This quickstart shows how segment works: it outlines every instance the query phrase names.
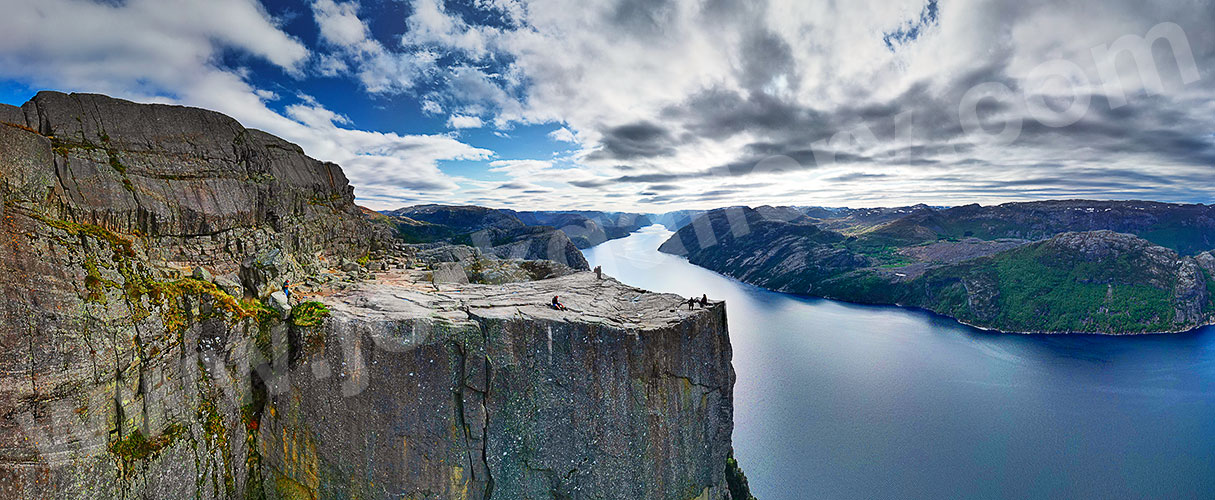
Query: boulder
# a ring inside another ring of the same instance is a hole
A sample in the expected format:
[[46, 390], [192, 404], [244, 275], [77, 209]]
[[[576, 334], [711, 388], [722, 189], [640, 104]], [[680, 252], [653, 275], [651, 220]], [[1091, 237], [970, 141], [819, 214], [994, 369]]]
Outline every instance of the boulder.
[[195, 279], [208, 282], [212, 282], [214, 278], [211, 272], [201, 266], [199, 266], [194, 268], [191, 276]]
[[462, 265], [455, 262], [444, 262], [435, 265], [432, 274], [434, 283], [469, 283], [469, 279]]
[[231, 296], [239, 298], [243, 296], [244, 290], [241, 284], [235, 280], [227, 277], [219, 276], [221, 277], [215, 277], [213, 282], [223, 291]]
[[270, 294], [267, 305], [273, 310], [279, 314], [280, 318], [284, 320], [289, 317], [292, 309], [286, 295], [283, 291], [279, 290]]

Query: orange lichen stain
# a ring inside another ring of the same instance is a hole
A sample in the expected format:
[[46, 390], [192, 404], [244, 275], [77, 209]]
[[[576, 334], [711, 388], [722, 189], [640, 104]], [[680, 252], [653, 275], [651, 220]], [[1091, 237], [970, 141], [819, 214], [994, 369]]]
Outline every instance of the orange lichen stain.
[[23, 124], [19, 124], [7, 122], [0, 122], [0, 125], [2, 125], [20, 129], [34, 134], [41, 135], [38, 131], [34, 129]]
[[318, 491], [320, 486], [319, 475], [319, 460], [315, 440], [309, 431], [289, 427], [284, 427], [281, 434], [282, 456], [284, 465], [283, 476], [289, 478], [294, 482], [311, 491]]
[[459, 466], [453, 466], [451, 471], [449, 489], [450, 498], [454, 500], [468, 500], [469, 481], [465, 476], [464, 468]]

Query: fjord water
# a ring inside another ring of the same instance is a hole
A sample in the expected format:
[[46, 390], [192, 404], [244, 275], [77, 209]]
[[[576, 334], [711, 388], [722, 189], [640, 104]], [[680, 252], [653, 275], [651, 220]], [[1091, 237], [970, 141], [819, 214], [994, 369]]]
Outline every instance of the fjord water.
[[650, 290], [726, 301], [736, 377], [734, 451], [760, 500], [914, 498], [1211, 498], [1215, 493], [1215, 329], [1184, 334], [1119, 337], [1085, 335], [1027, 336], [983, 332], [928, 313], [891, 307], [861, 306], [771, 292], [738, 282], [655, 250], [671, 233], [658, 225], [584, 251], [589, 263], [625, 283]]

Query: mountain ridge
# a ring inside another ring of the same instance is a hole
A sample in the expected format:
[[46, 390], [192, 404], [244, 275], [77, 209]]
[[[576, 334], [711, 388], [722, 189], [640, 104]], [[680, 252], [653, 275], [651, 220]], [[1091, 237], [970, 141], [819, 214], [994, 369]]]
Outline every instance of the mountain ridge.
[[[901, 305], [927, 309], [979, 327], [1019, 333], [1161, 333], [1185, 331], [1214, 323], [1215, 260], [1209, 250], [1189, 255], [1177, 251], [1195, 251], [1215, 236], [1205, 205], [1070, 200], [1058, 202], [1032, 202], [985, 207], [973, 206], [938, 209], [926, 206], [831, 212], [832, 218], [789, 217], [790, 209], [732, 207], [711, 211], [678, 230], [659, 250], [686, 256], [694, 264], [770, 289], [862, 303]], [[1139, 235], [1118, 232], [1102, 226], [1139, 231]], [[1176, 246], [1168, 249], [1143, 236]]]

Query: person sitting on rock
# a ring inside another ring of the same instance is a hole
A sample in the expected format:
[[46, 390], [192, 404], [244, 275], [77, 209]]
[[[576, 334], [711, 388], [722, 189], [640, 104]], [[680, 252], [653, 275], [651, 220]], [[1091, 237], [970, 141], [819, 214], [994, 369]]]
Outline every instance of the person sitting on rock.
[[559, 301], [559, 296], [554, 296], [552, 300], [551, 305], [554, 309], [563, 311], [568, 309]]
[[707, 308], [709, 304], [709, 300], [707, 298], [707, 294], [702, 294], [702, 297], [701, 297], [699, 302], [702, 307], [706, 307]]
[[602, 279], [602, 270], [601, 266], [597, 266], [593, 269], [597, 277], [597, 279]]

